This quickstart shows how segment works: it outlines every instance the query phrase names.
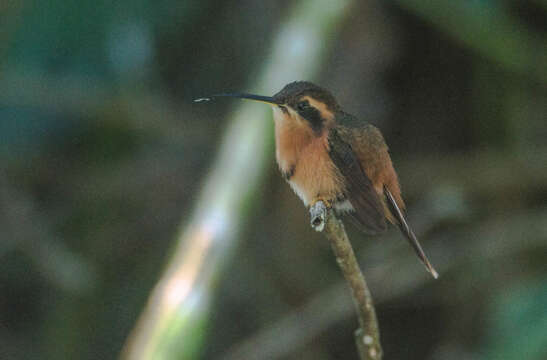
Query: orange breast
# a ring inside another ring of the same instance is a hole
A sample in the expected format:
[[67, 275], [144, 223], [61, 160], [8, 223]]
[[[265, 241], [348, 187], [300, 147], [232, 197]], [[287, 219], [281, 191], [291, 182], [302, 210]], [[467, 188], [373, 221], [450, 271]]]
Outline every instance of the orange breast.
[[327, 131], [317, 137], [306, 123], [299, 123], [299, 119], [285, 119], [276, 116], [276, 159], [281, 171], [288, 176], [288, 181], [295, 192], [302, 200], [307, 207], [319, 198], [326, 200], [333, 200], [343, 192], [343, 183], [342, 178], [329, 156], [328, 151]]
[[290, 185], [302, 200], [306, 206], [312, 204], [319, 198], [326, 200], [334, 200], [343, 193], [343, 183], [342, 178], [328, 154], [328, 145], [326, 139], [326, 135], [315, 139], [307, 146], [303, 150], [297, 162], [293, 176], [289, 180]]

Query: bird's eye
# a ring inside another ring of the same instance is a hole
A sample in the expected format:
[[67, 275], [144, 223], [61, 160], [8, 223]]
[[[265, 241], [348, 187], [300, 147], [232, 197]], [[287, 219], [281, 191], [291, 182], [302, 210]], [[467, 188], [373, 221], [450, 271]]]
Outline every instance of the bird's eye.
[[302, 101], [298, 103], [297, 104], [297, 109], [300, 111], [308, 109], [310, 106], [308, 101], [306, 100], [307, 101]]

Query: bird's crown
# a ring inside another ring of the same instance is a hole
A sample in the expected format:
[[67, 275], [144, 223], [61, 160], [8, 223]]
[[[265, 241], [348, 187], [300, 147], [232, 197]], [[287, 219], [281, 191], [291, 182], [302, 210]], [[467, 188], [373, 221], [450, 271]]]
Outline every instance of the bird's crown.
[[277, 103], [281, 104], [285, 104], [293, 108], [296, 108], [298, 103], [302, 97], [307, 96], [326, 105], [328, 109], [334, 112], [339, 109], [339, 105], [333, 95], [327, 90], [319, 86], [307, 81], [296, 81], [288, 84], [280, 91], [273, 96]]

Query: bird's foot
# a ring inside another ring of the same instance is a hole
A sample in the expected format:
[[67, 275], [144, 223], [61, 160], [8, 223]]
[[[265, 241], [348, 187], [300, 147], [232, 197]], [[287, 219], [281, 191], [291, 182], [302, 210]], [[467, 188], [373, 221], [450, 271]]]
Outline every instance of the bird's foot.
[[309, 209], [310, 215], [310, 222], [313, 229], [319, 232], [323, 231], [326, 221], [327, 216], [327, 212], [330, 207], [330, 203], [327, 201], [322, 199], [318, 199]]

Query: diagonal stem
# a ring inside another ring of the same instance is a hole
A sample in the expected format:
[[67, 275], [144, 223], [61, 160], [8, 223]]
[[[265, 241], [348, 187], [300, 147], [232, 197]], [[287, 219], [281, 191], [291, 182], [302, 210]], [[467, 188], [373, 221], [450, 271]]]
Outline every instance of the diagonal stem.
[[[323, 230], [326, 236], [330, 242], [337, 262], [350, 288], [357, 314], [360, 327], [355, 333], [355, 338], [359, 355], [361, 360], [380, 360], [382, 357], [382, 352], [378, 324], [372, 298], [364, 277], [360, 269], [343, 224], [335, 215], [331, 209], [327, 209], [323, 201], [319, 201], [310, 208], [310, 214], [312, 218], [312, 227], [319, 231]], [[317, 222], [321, 220], [325, 221], [322, 225]], [[323, 216], [318, 216], [318, 214], [326, 214]]]

